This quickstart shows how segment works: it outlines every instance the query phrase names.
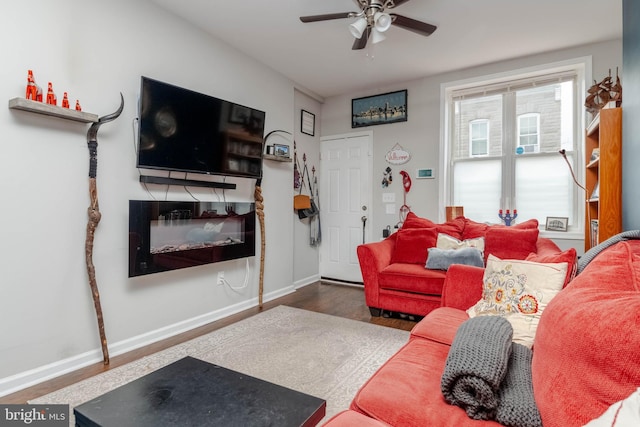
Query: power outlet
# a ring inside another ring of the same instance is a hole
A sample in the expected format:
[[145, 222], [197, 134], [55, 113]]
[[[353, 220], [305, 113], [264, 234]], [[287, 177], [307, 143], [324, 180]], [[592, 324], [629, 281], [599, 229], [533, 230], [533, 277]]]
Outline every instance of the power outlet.
[[220, 271], [222, 272], [218, 272], [217, 279], [217, 284], [220, 285], [224, 285], [224, 271]]

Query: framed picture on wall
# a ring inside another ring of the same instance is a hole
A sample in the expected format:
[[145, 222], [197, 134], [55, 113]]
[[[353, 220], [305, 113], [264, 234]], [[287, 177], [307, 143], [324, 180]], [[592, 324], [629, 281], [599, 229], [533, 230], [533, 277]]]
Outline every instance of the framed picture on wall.
[[313, 136], [315, 135], [315, 116], [314, 114], [304, 110], [301, 110], [301, 132], [308, 135]]
[[386, 93], [373, 96], [352, 99], [352, 128], [356, 128], [374, 125], [394, 123], [407, 121], [407, 89], [399, 91]]

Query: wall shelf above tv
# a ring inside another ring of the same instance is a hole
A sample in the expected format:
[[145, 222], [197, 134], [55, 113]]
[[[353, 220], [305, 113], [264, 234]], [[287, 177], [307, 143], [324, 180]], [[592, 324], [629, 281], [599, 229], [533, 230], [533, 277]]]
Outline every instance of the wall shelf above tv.
[[9, 100], [9, 108], [31, 112], [80, 122], [85, 123], [94, 123], [98, 122], [99, 117], [95, 114], [79, 111], [73, 109], [65, 108], [40, 102], [17, 97]]
[[264, 159], [269, 160], [277, 161], [282, 162], [291, 162], [293, 161], [291, 157], [279, 156], [278, 156], [271, 154], [264, 154], [263, 157]]
[[185, 186], [214, 188], [231, 189], [236, 189], [236, 183], [226, 183], [207, 181], [203, 181], [184, 179], [164, 177], [140, 175], [139, 179], [141, 183], [149, 184], [170, 185], [185, 187]]

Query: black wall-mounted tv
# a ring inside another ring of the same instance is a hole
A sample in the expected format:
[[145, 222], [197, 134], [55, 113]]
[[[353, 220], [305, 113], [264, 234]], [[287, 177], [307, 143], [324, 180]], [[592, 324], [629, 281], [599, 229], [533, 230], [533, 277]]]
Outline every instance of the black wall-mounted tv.
[[225, 175], [257, 178], [261, 177], [265, 112], [142, 76], [139, 106], [139, 128], [137, 168], [154, 169], [216, 175]]

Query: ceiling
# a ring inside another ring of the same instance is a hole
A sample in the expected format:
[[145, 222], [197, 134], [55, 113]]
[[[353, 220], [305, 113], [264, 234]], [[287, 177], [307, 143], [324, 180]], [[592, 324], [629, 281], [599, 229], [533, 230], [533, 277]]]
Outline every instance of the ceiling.
[[436, 25], [438, 29], [428, 38], [394, 26], [386, 32], [387, 40], [359, 51], [352, 51], [353, 38], [347, 28], [353, 19], [344, 19], [304, 24], [298, 16], [341, 12], [358, 11], [355, 0], [245, 0], [224, 1], [200, 0], [150, 0], [163, 8], [290, 78], [300, 87], [321, 98], [372, 88], [387, 86], [395, 83], [499, 61], [586, 44], [622, 38], [622, 0], [429, 0], [411, 0], [397, 7], [392, 12]]

